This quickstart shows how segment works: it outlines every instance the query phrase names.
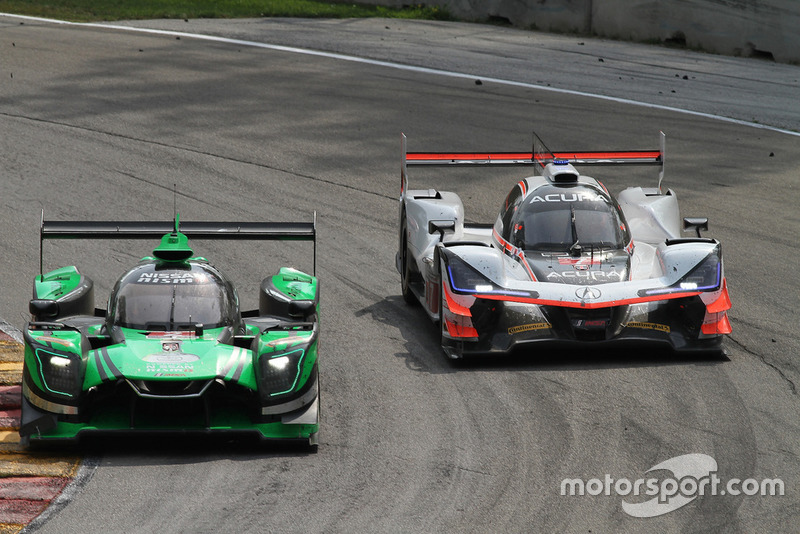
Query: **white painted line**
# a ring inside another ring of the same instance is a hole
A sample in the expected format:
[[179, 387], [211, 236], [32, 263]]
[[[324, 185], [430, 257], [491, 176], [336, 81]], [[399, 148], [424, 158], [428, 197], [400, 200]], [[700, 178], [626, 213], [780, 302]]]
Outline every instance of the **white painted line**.
[[489, 82], [509, 86], [546, 91], [569, 95], [594, 98], [624, 104], [690, 115], [800, 137], [800, 133], [766, 125], [717, 115], [616, 97], [534, 84], [484, 76], [402, 64], [347, 55], [286, 46], [193, 33], [132, 27], [101, 23], [79, 23], [19, 15], [0, 13], [0, 15], [28, 20], [58, 24], [121, 30], [132, 32], [192, 38], [209, 41], [308, 55], [414, 72], [453, 78], [474, 80], [479, 77], [482, 82]]
[[56, 498], [52, 500], [48, 506], [40, 515], [35, 518], [25, 527], [24, 532], [35, 532], [56, 515], [73, 500], [78, 493], [82, 490], [91, 479], [101, 461], [100, 457], [92, 456], [84, 457], [76, 475], [67, 485]]
[[1, 318], [0, 319], [0, 331], [6, 334], [10, 337], [15, 341], [21, 344], [23, 341], [23, 337], [21, 332], [10, 324]]

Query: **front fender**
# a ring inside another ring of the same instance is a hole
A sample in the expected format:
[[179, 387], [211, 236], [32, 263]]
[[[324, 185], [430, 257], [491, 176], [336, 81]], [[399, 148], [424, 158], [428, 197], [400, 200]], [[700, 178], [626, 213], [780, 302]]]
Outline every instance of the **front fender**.
[[301, 394], [314, 374], [317, 359], [319, 330], [318, 323], [283, 323], [261, 333], [254, 341], [253, 354], [260, 401], [262, 406], [283, 403], [295, 396]]
[[464, 230], [464, 209], [460, 198], [455, 193], [430, 190], [428, 191], [410, 191], [405, 200], [405, 225], [409, 250], [414, 258], [431, 258], [433, 254], [433, 249], [442, 237], [437, 233], [430, 233], [430, 222], [453, 222], [452, 233], [456, 236], [462, 235]]
[[23, 333], [24, 341], [24, 369], [23, 378], [25, 395], [32, 404], [43, 410], [54, 413], [77, 413], [80, 402], [86, 366], [85, 354], [89, 344], [88, 339], [76, 329], [57, 323], [30, 323]]

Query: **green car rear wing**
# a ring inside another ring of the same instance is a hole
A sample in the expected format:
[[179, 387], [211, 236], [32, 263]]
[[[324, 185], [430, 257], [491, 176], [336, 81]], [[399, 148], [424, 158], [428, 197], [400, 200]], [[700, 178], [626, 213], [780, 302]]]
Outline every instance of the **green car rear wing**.
[[46, 221], [43, 212], [40, 230], [40, 273], [43, 273], [43, 242], [47, 239], [141, 239], [159, 238], [167, 234], [179, 232], [195, 239], [222, 240], [268, 240], [313, 241], [313, 269], [315, 275], [316, 267], [316, 211], [311, 222], [219, 222], [215, 221], [181, 222], [177, 216], [174, 221]]

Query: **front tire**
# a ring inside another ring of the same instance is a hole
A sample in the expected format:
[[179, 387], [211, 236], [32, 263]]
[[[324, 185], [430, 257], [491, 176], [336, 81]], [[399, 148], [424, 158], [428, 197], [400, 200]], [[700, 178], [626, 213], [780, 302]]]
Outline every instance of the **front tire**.
[[412, 305], [418, 304], [416, 297], [411, 290], [409, 281], [411, 274], [410, 257], [408, 251], [406, 225], [404, 221], [401, 230], [402, 234], [401, 259], [401, 292], [404, 300], [407, 304]]

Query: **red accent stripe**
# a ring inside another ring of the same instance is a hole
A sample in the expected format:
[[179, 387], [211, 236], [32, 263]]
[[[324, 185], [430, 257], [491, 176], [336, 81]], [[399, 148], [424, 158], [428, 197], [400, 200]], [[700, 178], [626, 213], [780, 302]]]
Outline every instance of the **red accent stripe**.
[[594, 260], [590, 258], [578, 258], [580, 259], [559, 257], [558, 261], [560, 265], [601, 265], [603, 262], [600, 260]]
[[702, 292], [688, 292], [684, 293], [675, 293], [610, 301], [596, 302], [585, 302], [563, 301], [502, 295], [484, 294], [477, 294], [475, 298], [512, 302], [562, 307], [585, 309], [597, 309], [631, 304], [690, 297], [699, 295]]
[[723, 278], [722, 291], [719, 297], [712, 303], [707, 306], [707, 311], [710, 313], [718, 313], [723, 312], [729, 310], [732, 306], [727, 289], [726, 279]]
[[556, 159], [566, 159], [570, 160], [577, 159], [597, 159], [601, 160], [608, 159], [656, 159], [661, 157], [661, 151], [591, 151], [589, 152], [559, 152], [553, 153]]
[[712, 323], [704, 324], [701, 327], [702, 332], [705, 334], [729, 334], [732, 332], [732, 328], [728, 319], [727, 314], [723, 312], [720, 319]]
[[532, 281], [537, 281], [537, 280], [534, 273], [531, 268], [526, 259], [523, 251], [520, 251], [519, 258], [519, 260], [525, 268]]
[[448, 287], [447, 288], [447, 283], [443, 282], [442, 285], [442, 289], [445, 299], [448, 310], [454, 314], [469, 317], [471, 317], [471, 313], [469, 309], [457, 303], [452, 297]]
[[470, 160], [486, 160], [484, 161], [511, 159], [519, 160], [524, 159], [532, 160], [532, 153], [497, 153], [478, 152], [474, 153], [406, 153], [406, 161], [443, 161], [469, 159]]
[[509, 243], [503, 239], [495, 229], [493, 229], [493, 235], [505, 252], [511, 252], [511, 247], [510, 243]]
[[448, 330], [449, 336], [456, 338], [477, 338], [478, 336], [477, 330], [473, 327], [462, 326], [451, 322], [445, 319], [445, 323]]
[[513, 252], [518, 249], [506, 241], [499, 235], [495, 229], [493, 229], [493, 235], [498, 242], [507, 254], [513, 257], [523, 265], [532, 281], [537, 281], [535, 275], [529, 265], [524, 256], [524, 252], [520, 250], [519, 252], [519, 256], [515, 257]]
[[463, 152], [429, 153], [416, 152], [406, 154], [406, 161], [439, 161], [468, 160], [483, 161], [506, 160], [526, 160], [535, 161], [548, 160], [552, 157], [556, 159], [573, 160], [646, 160], [658, 161], [661, 157], [661, 151], [642, 151], [598, 151], [576, 152], [555, 152], [551, 154], [536, 154], [528, 152]]

